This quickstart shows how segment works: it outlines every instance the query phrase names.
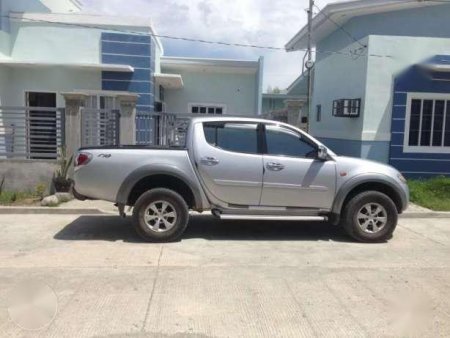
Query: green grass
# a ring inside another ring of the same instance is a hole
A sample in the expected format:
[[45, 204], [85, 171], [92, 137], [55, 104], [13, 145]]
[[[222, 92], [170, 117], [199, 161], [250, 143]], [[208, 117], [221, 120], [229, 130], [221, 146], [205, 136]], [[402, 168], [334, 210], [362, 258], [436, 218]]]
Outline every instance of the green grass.
[[2, 191], [0, 194], [0, 205], [5, 205], [26, 204], [32, 204], [37, 201], [39, 200], [39, 198], [35, 193], [25, 192], [18, 192]]
[[411, 202], [436, 211], [450, 211], [450, 178], [448, 177], [439, 176], [431, 179], [423, 180], [408, 180], [408, 184], [410, 189], [410, 198]]

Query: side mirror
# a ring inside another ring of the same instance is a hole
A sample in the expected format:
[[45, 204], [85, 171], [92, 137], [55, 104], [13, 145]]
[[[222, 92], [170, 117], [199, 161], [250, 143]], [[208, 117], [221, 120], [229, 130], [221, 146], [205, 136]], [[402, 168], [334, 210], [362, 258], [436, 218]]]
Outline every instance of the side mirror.
[[328, 152], [327, 153], [327, 148], [323, 146], [319, 146], [317, 152], [317, 158], [320, 160], [325, 161], [329, 159]]

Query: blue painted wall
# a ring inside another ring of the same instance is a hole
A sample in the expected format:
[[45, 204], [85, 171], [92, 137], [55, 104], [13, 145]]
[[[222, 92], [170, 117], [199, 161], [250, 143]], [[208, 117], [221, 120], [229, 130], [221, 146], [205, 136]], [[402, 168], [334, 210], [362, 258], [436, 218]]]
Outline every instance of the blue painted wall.
[[154, 94], [155, 50], [156, 50], [155, 41], [150, 36], [129, 34], [113, 33], [109, 33], [103, 32], [101, 38], [102, 54], [102, 62], [110, 64], [125, 64], [134, 67], [134, 73], [110, 72], [102, 72], [102, 90], [127, 91], [139, 94], [137, 105], [136, 134], [136, 142], [139, 144], [153, 144], [155, 135], [153, 134], [154, 128], [154, 119], [143, 118], [142, 114], [153, 112], [155, 99]]
[[154, 90], [153, 75], [155, 67], [155, 50], [154, 41], [151, 36], [103, 32], [101, 38], [102, 53], [101, 51], [102, 63], [111, 64], [123, 64], [132, 66], [135, 69], [133, 73], [111, 72], [102, 72], [102, 90], [127, 91], [139, 94], [137, 106], [138, 110], [152, 112], [154, 109]]
[[[413, 66], [408, 69], [397, 77], [394, 82], [393, 107], [392, 114], [391, 135], [389, 163], [407, 176], [413, 178], [422, 178], [431, 177], [437, 175], [443, 175], [450, 176], [450, 154], [440, 153], [404, 153], [403, 147], [405, 128], [407, 97], [407, 92], [440, 93], [448, 93], [450, 98], [450, 82], [446, 81], [436, 81], [417, 66]], [[428, 62], [450, 61], [450, 57], [441, 56], [437, 56]], [[433, 76], [442, 77], [442, 74], [433, 74]]]

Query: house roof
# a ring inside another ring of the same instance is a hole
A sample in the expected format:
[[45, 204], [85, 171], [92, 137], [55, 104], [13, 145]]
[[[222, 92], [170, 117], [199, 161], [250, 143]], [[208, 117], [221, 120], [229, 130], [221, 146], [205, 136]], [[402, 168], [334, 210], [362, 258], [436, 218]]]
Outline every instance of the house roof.
[[[419, 0], [353, 0], [329, 4], [323, 8], [321, 12], [314, 17], [312, 23], [312, 32], [313, 45], [338, 29], [338, 25], [342, 25], [353, 18], [366, 15], [375, 14], [393, 11], [431, 6], [442, 5], [442, 3]], [[307, 26], [305, 25], [285, 46], [286, 51], [293, 51], [303, 49], [307, 47]]]
[[200, 70], [207, 71], [225, 72], [229, 71], [232, 72], [255, 73], [259, 70], [260, 62], [258, 61], [239, 60], [221, 59], [198, 58], [180, 57], [161, 57], [161, 66], [166, 68]]
[[286, 93], [263, 93], [262, 96], [264, 100], [264, 98], [271, 99], [279, 99], [290, 100], [288, 99], [297, 100], [301, 100], [305, 99], [305, 96], [301, 95], [290, 95]]
[[299, 94], [297, 93], [296, 95], [307, 95], [308, 87], [308, 81], [307, 76], [304, 75], [306, 74], [300, 74], [289, 86], [287, 89], [287, 94], [289, 95], [293, 95], [292, 93], [296, 91], [301, 93]]
[[125, 72], [130, 73], [134, 72], [134, 68], [130, 65], [112, 64], [106, 64], [98, 63], [100, 64], [88, 63], [59, 63], [49, 62], [31, 61], [15, 60], [8, 58], [2, 58], [0, 61], [0, 65], [11, 67], [22, 68], [32, 68], [59, 67], [75, 69], [96, 70], [104, 71]]

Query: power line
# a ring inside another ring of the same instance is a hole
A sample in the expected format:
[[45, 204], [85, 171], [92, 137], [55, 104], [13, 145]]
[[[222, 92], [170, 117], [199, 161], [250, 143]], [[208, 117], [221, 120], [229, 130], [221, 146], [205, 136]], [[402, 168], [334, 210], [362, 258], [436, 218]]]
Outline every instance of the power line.
[[[49, 24], [56, 24], [64, 26], [85, 28], [103, 30], [120, 33], [144, 36], [149, 36], [157, 38], [161, 38], [208, 44], [220, 45], [234, 47], [249, 48], [262, 49], [276, 51], [286, 51], [284, 47], [268, 46], [249, 44], [235, 43], [229, 42], [208, 40], [176, 36], [151, 33], [119, 29], [108, 27], [106, 30], [105, 27], [85, 24], [51, 21], [39, 19], [25, 18], [20, 19], [26, 22], [48, 23]], [[349, 52], [339, 51], [313, 50], [314, 53], [331, 55], [335, 54], [340, 55], [345, 55], [353, 58], [356, 54], [352, 51]], [[393, 57], [389, 55], [369, 54], [367, 56], [380, 57], [385, 57], [389, 58]], [[16, 20], [19, 18], [7, 16], [1, 16], [1, 17]], [[306, 51], [306, 49], [297, 49], [297, 51]], [[292, 51], [295, 49], [289, 49], [287, 51]]]
[[328, 15], [327, 14], [323, 12], [323, 10], [314, 3], [313, 5], [319, 10], [319, 14], [323, 15], [323, 16], [331, 22], [343, 32], [351, 39], [355, 42], [362, 46], [362, 47], [367, 48], [367, 46], [363, 44], [357, 39], [341, 25], [338, 23]]

